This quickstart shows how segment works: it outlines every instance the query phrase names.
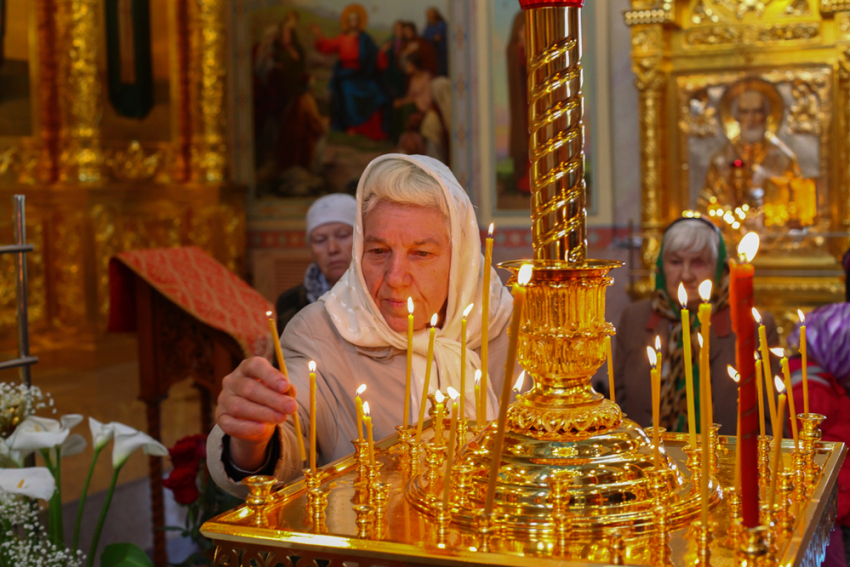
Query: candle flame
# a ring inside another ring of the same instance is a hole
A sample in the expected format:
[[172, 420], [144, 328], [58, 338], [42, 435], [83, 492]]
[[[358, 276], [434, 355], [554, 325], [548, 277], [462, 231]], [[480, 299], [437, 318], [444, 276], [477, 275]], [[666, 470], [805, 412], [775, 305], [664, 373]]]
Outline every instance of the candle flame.
[[726, 211], [723, 217], [723, 220], [728, 223], [726, 224], [731, 224], [735, 221], [734, 216], [731, 211]]
[[647, 346], [649, 347], [646, 347], [647, 353], [651, 367], [655, 368], [657, 364], [657, 356], [655, 350], [651, 347]]
[[311, 373], [314, 373], [316, 370], [317, 366], [315, 362], [315, 361], [310, 360], [308, 364], [308, 368]]
[[454, 400], [458, 399], [460, 395], [458, 391], [453, 388], [453, 387], [449, 386], [447, 389], [449, 396], [452, 400]]
[[754, 352], [754, 356], [755, 360], [757, 363], [761, 361], [760, 356], [757, 350], [755, 351]]
[[272, 316], [272, 311], [268, 310], [270, 311], [266, 311], [266, 316], [269, 318], [273, 317]]
[[476, 385], [480, 385], [480, 381], [482, 376], [482, 371], [479, 369], [475, 371], [474, 377], [474, 381]]
[[363, 414], [368, 417], [370, 414], [370, 410], [368, 401], [367, 401], [363, 403]]
[[778, 394], [784, 393], [785, 389], [785, 385], [778, 375], [774, 376], [774, 381], [776, 388]]
[[704, 343], [702, 334], [700, 333], [701, 334], [697, 334], [698, 343], [701, 349], [703, 347]]
[[525, 286], [530, 282], [532, 276], [533, 270], [533, 266], [530, 264], [523, 264], [519, 271], [517, 280], [519, 284]]
[[439, 390], [436, 390], [434, 394], [436, 402], [439, 403], [443, 403], [445, 399], [445, 395]]
[[525, 370], [523, 370], [520, 374], [513, 388], [514, 391], [519, 392], [520, 392], [523, 386], [524, 381], [525, 377]]
[[488, 233], [488, 238], [492, 238], [493, 237], [494, 229], [494, 223], [491, 222], [489, 226]]
[[356, 393], [358, 396], [365, 392], [367, 388], [366, 383], [362, 384], [357, 388]]
[[805, 325], [805, 317], [803, 313], [799, 308], [797, 311], [799, 319], [802, 325]]
[[709, 302], [711, 297], [712, 288], [712, 284], [711, 280], [704, 280], [699, 286], [699, 294], [701, 298], [704, 302]]
[[785, 358], [785, 353], [784, 349], [780, 347], [775, 347], [777, 348], [773, 348], [769, 349], [771, 353], [781, 358]]
[[727, 370], [728, 374], [732, 380], [736, 383], [740, 383], [740, 376], [736, 369], [730, 365], [727, 365]]
[[756, 322], [760, 325], [762, 324], [762, 318], [758, 310], [754, 307], [752, 309], [752, 313], [754, 318]]
[[438, 315], [436, 312], [432, 317], [430, 321], [430, 325], [431, 327], [435, 327], [437, 325], [438, 319]]
[[743, 237], [738, 246], [738, 253], [739, 259], [743, 262], [748, 263], [752, 261], [758, 252], [760, 241], [758, 234], [754, 232], [750, 232]]
[[412, 297], [408, 297], [407, 304], [409, 314], [413, 314], [414, 308], [414, 303], [412, 299]]
[[463, 317], [466, 318], [472, 310], [474, 305], [473, 303], [470, 303], [466, 308], [463, 313]]
[[687, 307], [688, 299], [687, 291], [682, 283], [680, 283], [678, 289], [678, 294], [677, 292], [679, 302], [683, 310]]
[[658, 335], [656, 335], [655, 340], [655, 349], [656, 351], [660, 351], [661, 349], [661, 343], [660, 336]]

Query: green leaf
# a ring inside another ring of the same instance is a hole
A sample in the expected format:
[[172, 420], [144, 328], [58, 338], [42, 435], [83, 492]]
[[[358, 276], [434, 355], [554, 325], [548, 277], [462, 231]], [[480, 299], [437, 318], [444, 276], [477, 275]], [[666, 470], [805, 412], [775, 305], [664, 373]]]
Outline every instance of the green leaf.
[[133, 543], [117, 543], [106, 546], [101, 556], [101, 567], [153, 567], [153, 563], [144, 551]]

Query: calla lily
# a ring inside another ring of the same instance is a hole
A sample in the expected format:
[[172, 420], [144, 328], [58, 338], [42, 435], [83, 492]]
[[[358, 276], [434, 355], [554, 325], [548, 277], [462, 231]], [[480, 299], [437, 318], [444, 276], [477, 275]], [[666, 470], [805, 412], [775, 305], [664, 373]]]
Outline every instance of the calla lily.
[[52, 419], [34, 416], [28, 416], [15, 430], [9, 439], [10, 450], [20, 452], [23, 458], [36, 450], [47, 449], [63, 445], [70, 435], [70, 429], [80, 423], [84, 417], [77, 414], [70, 414], [62, 417], [60, 421]]
[[89, 416], [89, 425], [92, 437], [93, 446], [95, 450], [100, 450], [114, 437], [114, 423], [104, 424]]
[[87, 445], [85, 438], [81, 435], [77, 434], [71, 434], [62, 445], [60, 451], [60, 456], [63, 457], [72, 456], [83, 452], [83, 451]]
[[166, 447], [148, 435], [142, 432], [125, 425], [118, 423], [113, 423], [115, 438], [113, 448], [113, 466], [116, 470], [122, 467], [131, 454], [140, 448], [143, 448], [145, 454], [152, 456], [164, 456], [168, 455], [168, 451]]
[[47, 468], [43, 467], [29, 467], [31, 468], [0, 469], [0, 490], [9, 493], [23, 495], [31, 498], [50, 499], [55, 490], [55, 481], [53, 476]]

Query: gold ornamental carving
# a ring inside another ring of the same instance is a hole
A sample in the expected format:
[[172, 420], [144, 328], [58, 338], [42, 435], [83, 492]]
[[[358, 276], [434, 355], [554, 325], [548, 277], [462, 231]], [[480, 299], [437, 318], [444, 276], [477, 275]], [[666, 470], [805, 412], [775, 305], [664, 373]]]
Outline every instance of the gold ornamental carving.
[[224, 18], [225, 1], [221, 0], [194, 0], [197, 26], [192, 32], [193, 66], [190, 71], [190, 76], [198, 95], [195, 126], [192, 138], [191, 159], [196, 180], [210, 182], [222, 182], [226, 175], [226, 163], [225, 104], [226, 42]]
[[102, 4], [97, 0], [58, 0], [58, 28], [60, 32], [59, 50], [67, 51], [67, 56], [60, 58], [59, 76], [60, 102], [63, 124], [60, 138], [61, 147], [59, 175], [61, 180], [68, 182], [90, 183], [100, 181], [103, 162], [100, 133], [101, 106], [103, 102], [103, 89], [97, 67], [97, 55], [102, 37], [98, 25], [98, 14]]

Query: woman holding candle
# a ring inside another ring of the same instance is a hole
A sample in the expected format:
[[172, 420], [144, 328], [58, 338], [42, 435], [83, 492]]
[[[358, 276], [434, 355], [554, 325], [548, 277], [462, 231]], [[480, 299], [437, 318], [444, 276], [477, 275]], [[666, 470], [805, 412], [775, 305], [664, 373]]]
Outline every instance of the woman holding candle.
[[[690, 327], [691, 359], [694, 381], [695, 407], [699, 413], [699, 349], [697, 336], [701, 328], [698, 315], [700, 303], [699, 285], [707, 279], [712, 282], [709, 354], [712, 396], [714, 404], [714, 421], [723, 425], [722, 433], [732, 435], [737, 431], [736, 384], [728, 379], [727, 365], [735, 365], [735, 335], [732, 331], [728, 298], [729, 279], [725, 244], [718, 230], [712, 223], [700, 218], [682, 218], [671, 224], [665, 231], [656, 264], [656, 289], [652, 298], [628, 306], [622, 314], [615, 338], [615, 376], [617, 388], [616, 399], [627, 415], [645, 428], [652, 424], [652, 412], [649, 363], [645, 347], [653, 345], [656, 334], [661, 337], [663, 362], [659, 370], [661, 381], [661, 426], [670, 431], [688, 431], [688, 410], [682, 317], [683, 311], [677, 297], [680, 283], [686, 291]], [[766, 317], [769, 341], [773, 345], [778, 344], [778, 335], [772, 318]], [[698, 413], [694, 421], [699, 424]]]
[[[402, 421], [407, 359], [408, 296], [414, 301], [414, 338], [409, 422], [414, 424], [419, 413], [429, 340], [426, 324], [435, 312], [438, 316], [429, 392], [451, 386], [460, 391], [461, 327], [464, 309], [470, 304], [482, 305], [483, 271], [479, 230], [471, 202], [446, 166], [430, 158], [390, 154], [375, 159], [363, 173], [358, 189], [352, 266], [329, 293], [297, 315], [289, 324], [281, 340], [290, 375], [289, 383], [263, 359], [248, 359], [224, 380], [216, 416], [217, 424], [208, 442], [209, 465], [215, 481], [232, 492], [240, 492], [234, 481], [247, 474], [266, 473], [287, 480], [299, 475], [303, 465], [294, 452], [294, 430], [287, 416], [298, 409], [302, 423], [309, 423], [307, 400], [293, 395], [290, 384], [300, 392], [308, 392], [307, 360], [317, 362], [317, 436], [319, 465], [352, 453], [351, 439], [356, 439], [356, 410], [352, 393], [365, 382], [376, 440], [390, 435]], [[512, 307], [511, 295], [493, 271], [490, 278], [489, 311], [488, 409], [492, 419], [497, 408], [494, 391], [501, 389], [507, 338], [506, 330]], [[466, 376], [471, 377], [480, 366], [482, 312], [474, 307], [467, 318]], [[474, 381], [466, 379], [466, 418], [475, 418]]]

